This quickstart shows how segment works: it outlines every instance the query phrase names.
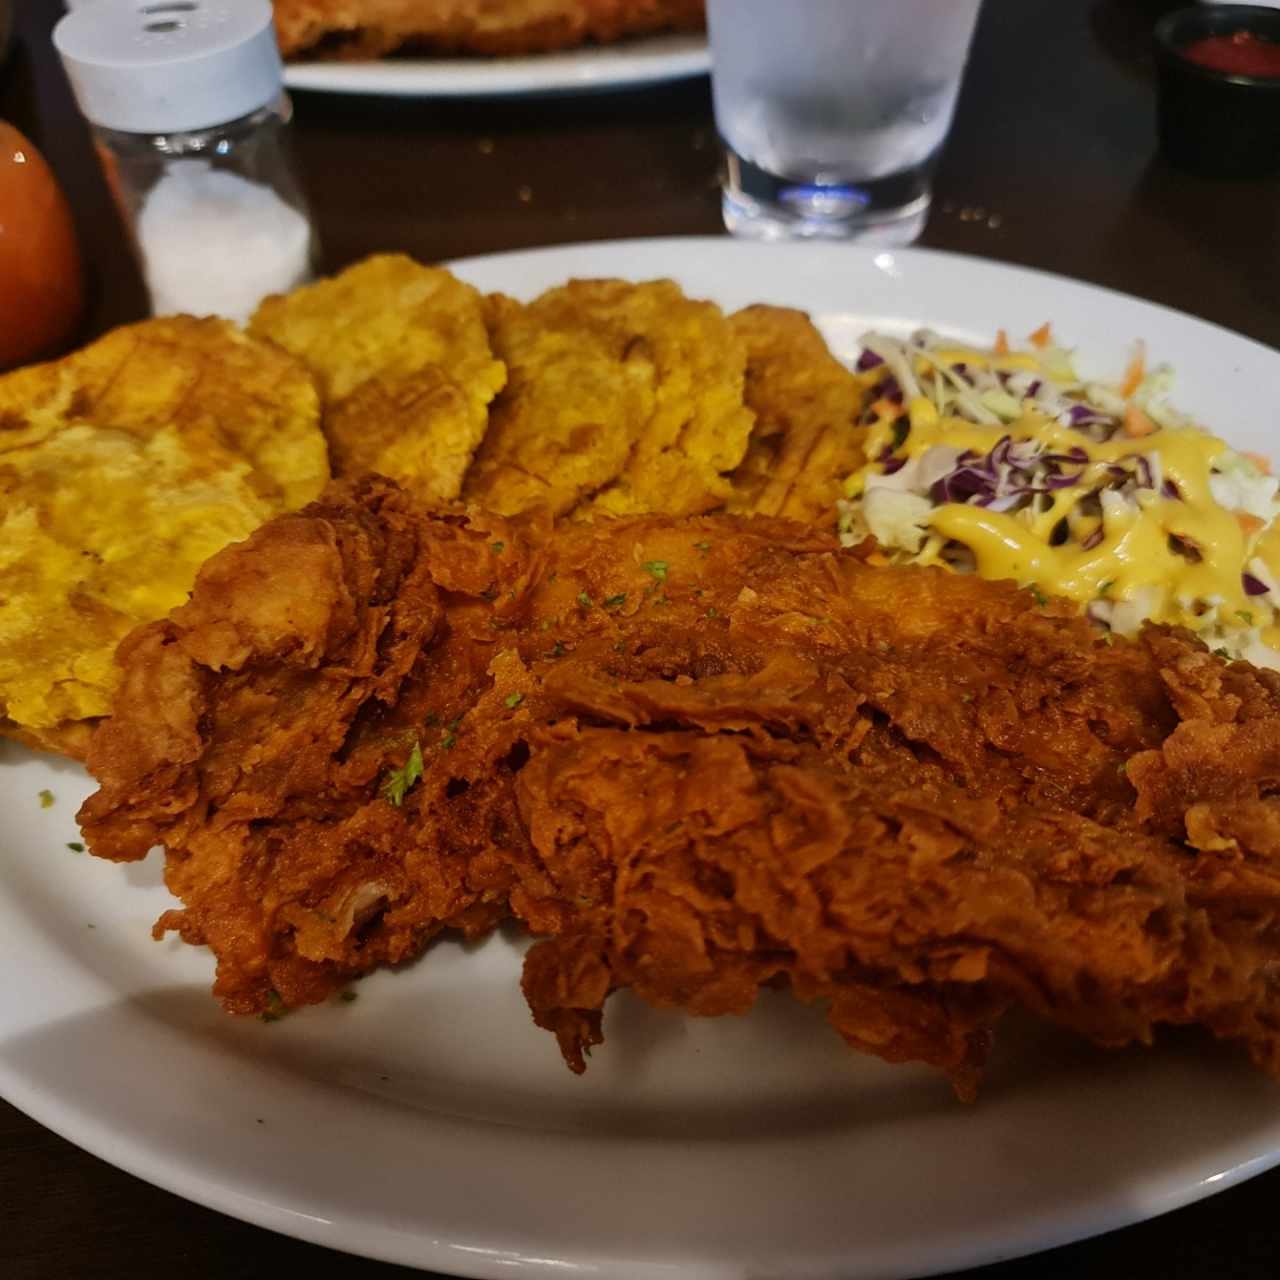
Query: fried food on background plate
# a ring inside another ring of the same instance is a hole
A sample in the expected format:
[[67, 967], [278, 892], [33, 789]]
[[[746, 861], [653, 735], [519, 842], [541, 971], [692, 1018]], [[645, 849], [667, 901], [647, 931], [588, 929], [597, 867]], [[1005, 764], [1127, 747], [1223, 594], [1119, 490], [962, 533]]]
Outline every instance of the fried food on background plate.
[[369, 257], [335, 276], [265, 300], [249, 323], [253, 335], [272, 340], [303, 361], [316, 377], [323, 399], [323, 422], [336, 475], [373, 471], [392, 477], [427, 500], [455, 499], [473, 454], [486, 429], [489, 403], [506, 381], [503, 366], [493, 355], [484, 326], [481, 295], [446, 270], [422, 265], [403, 255], [386, 254]]
[[756, 304], [728, 317], [734, 333], [745, 343], [747, 354], [745, 400], [757, 419], [747, 452], [734, 477], [729, 509], [830, 525], [844, 478], [863, 465], [862, 441], [866, 430], [859, 422], [868, 395], [855, 375], [831, 354], [822, 335], [802, 311]]
[[466, 481], [464, 497], [506, 515], [543, 505], [555, 515], [619, 515], [651, 511], [690, 515], [723, 505], [731, 491], [728, 475], [742, 460], [754, 419], [742, 402], [746, 352], [717, 306], [687, 298], [672, 281], [574, 280], [525, 304], [500, 296], [490, 299], [490, 325], [495, 350], [508, 367], [508, 386], [492, 406], [489, 430]]
[[79, 815], [94, 852], [125, 861], [167, 845], [167, 882], [184, 904], [157, 923], [216, 954], [216, 995], [236, 1013], [321, 1000], [369, 968], [410, 958], [446, 927], [474, 936], [511, 914], [542, 939], [527, 955], [523, 986], [537, 1023], [552, 1030], [575, 1071], [600, 1038], [606, 996], [627, 985], [652, 1004], [707, 1015], [746, 1011], [765, 982], [826, 1006], [832, 1025], [852, 1046], [887, 1059], [931, 1062], [970, 1098], [1001, 1014], [1015, 1004], [1110, 1047], [1149, 1040], [1161, 1024], [1195, 1024], [1245, 1045], [1261, 1069], [1280, 1076], [1280, 802], [1270, 792], [1280, 761], [1280, 676], [1217, 660], [1185, 632], [1149, 627], [1139, 640], [1106, 644], [1074, 610], [1001, 583], [914, 567], [873, 569], [823, 533], [775, 518], [653, 517], [560, 526], [479, 513], [429, 513], [386, 482], [370, 479], [269, 524], [204, 566], [189, 604], [127, 640], [117, 712], [96, 731], [89, 764], [101, 784]]
[[107, 713], [118, 676], [112, 657], [115, 646], [134, 626], [163, 616], [186, 598], [200, 563], [229, 543], [244, 537], [270, 516], [312, 500], [329, 479], [315, 387], [306, 371], [285, 352], [250, 339], [224, 320], [171, 317], [119, 328], [70, 357], [0, 376], [0, 732], [39, 747], [83, 757], [91, 722]]
[[700, 31], [705, 23], [704, 0], [498, 0], [326, 0], [273, 0], [277, 35], [283, 57], [377, 58], [400, 49], [437, 54], [508, 56], [564, 50], [590, 42], [604, 43], [664, 31]]

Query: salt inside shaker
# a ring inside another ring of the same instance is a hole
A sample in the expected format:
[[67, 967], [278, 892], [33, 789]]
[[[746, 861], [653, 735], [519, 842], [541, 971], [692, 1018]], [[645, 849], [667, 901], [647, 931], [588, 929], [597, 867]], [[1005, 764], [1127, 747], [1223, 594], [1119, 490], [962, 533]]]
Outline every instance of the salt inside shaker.
[[292, 106], [282, 86], [282, 72], [268, 0], [96, 0], [61, 19], [53, 35], [80, 109], [90, 122], [107, 179], [132, 233], [155, 313], [219, 314], [243, 324], [265, 294], [283, 291], [309, 279], [315, 270], [316, 243], [306, 202], [294, 173], [287, 139]]

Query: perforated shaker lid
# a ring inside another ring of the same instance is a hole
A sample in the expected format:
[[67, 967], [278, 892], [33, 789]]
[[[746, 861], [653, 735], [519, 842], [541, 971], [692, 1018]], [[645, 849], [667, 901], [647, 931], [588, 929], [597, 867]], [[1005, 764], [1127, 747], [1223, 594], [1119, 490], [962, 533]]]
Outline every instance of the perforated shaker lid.
[[81, 111], [92, 123], [127, 132], [160, 133], [208, 128], [244, 116], [274, 100], [281, 93], [282, 73], [269, 0], [93, 0], [63, 17], [52, 34]]

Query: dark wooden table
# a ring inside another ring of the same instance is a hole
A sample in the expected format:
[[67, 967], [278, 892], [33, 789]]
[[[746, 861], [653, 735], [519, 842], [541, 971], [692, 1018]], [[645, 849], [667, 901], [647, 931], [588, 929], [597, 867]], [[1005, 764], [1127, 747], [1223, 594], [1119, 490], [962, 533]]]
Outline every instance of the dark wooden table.
[[[938, 179], [935, 209], [923, 243], [1068, 274], [1161, 301], [1280, 347], [1280, 182], [1214, 183], [1171, 171], [1155, 154], [1148, 34], [1163, 0], [988, 0], [953, 133]], [[635, 92], [541, 101], [409, 102], [298, 95], [295, 127], [301, 165], [315, 205], [329, 267], [337, 267], [374, 249], [403, 249], [426, 260], [589, 239], [720, 232], [714, 132], [705, 80]], [[208, 1280], [275, 1275], [293, 1268], [313, 1279], [414, 1274], [297, 1243], [183, 1202], [89, 1157], [0, 1102], [0, 1275], [7, 1280], [55, 1280], [60, 1277]], [[1032, 1258], [970, 1273], [974, 1280], [1206, 1280], [1274, 1280], [1280, 1272], [1279, 1170], [1161, 1219]], [[93, 284], [87, 335], [143, 314], [142, 288], [47, 36], [61, 9], [55, 0], [18, 0], [17, 45], [0, 74], [0, 113], [30, 134], [56, 168], [75, 209]]]

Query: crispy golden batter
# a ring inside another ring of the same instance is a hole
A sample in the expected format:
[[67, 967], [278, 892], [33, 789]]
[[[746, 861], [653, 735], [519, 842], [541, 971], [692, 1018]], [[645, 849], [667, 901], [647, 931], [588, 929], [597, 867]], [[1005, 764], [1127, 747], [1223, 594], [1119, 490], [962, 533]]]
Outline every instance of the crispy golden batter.
[[830, 353], [822, 336], [803, 312], [758, 304], [731, 315], [730, 326], [747, 348], [745, 399], [757, 418], [746, 455], [734, 475], [729, 510], [780, 516], [834, 527], [842, 480], [863, 465], [862, 442], [866, 430], [858, 424], [866, 395], [855, 376]]
[[827, 536], [775, 519], [649, 517], [560, 527], [420, 509], [384, 482], [368, 482], [266, 526], [204, 567], [189, 605], [128, 639], [117, 713], [98, 730], [89, 761], [102, 786], [80, 814], [95, 853], [130, 860], [165, 842], [168, 883], [185, 904], [158, 923], [215, 952], [219, 998], [240, 1013], [322, 999], [355, 974], [415, 955], [443, 927], [475, 935], [509, 912], [544, 939], [526, 957], [524, 993], [575, 1069], [601, 1037], [604, 1000], [625, 985], [653, 1004], [707, 1014], [745, 1011], [763, 983], [787, 983], [800, 1000], [824, 1003], [834, 1028], [859, 1050], [938, 1065], [970, 1097], [1000, 1014], [1015, 1003], [1107, 1046], [1149, 1041], [1159, 1025], [1195, 1023], [1245, 1044], [1261, 1068], [1280, 1076], [1280, 803], [1280, 676], [1218, 662], [1187, 634], [1149, 627], [1140, 641], [1105, 644], [1074, 611], [1002, 584], [920, 568], [872, 569]]
[[498, 294], [487, 300], [492, 343], [508, 369], [508, 384], [492, 406], [488, 431], [464, 484], [465, 497], [508, 516], [539, 505], [558, 517], [615, 479], [626, 463], [633, 444], [654, 412], [654, 368], [647, 349], [627, 327], [595, 325], [587, 313], [565, 315], [548, 294], [529, 306]]
[[518, 55], [565, 49], [591, 42], [608, 43], [628, 37], [670, 30], [699, 30], [705, 24], [704, 0], [498, 0], [329, 0], [274, 0], [276, 27], [282, 54], [287, 57], [371, 58], [403, 48], [441, 54]]
[[118, 641], [138, 623], [161, 617], [186, 597], [200, 563], [228, 543], [244, 537], [267, 517], [315, 498], [329, 477], [316, 390], [304, 369], [283, 352], [248, 338], [227, 322], [176, 317], [119, 328], [71, 357], [5, 375], [0, 385], [0, 731], [36, 745], [82, 756], [86, 741], [84, 722], [106, 714], [117, 678], [111, 655]]
[[722, 506], [730, 494], [728, 475], [741, 461], [754, 420], [743, 404], [744, 350], [717, 306], [689, 299], [671, 281], [574, 280], [524, 306], [502, 296], [491, 300], [490, 318], [494, 347], [509, 369], [509, 385], [493, 406], [490, 429], [465, 484], [465, 497], [509, 515], [541, 505], [557, 515], [615, 515], [654, 511], [688, 515]]
[[485, 330], [479, 293], [444, 269], [424, 266], [403, 255], [378, 255], [366, 259], [334, 277], [264, 301], [249, 324], [251, 333], [274, 341], [301, 359], [316, 376], [324, 402], [324, 425], [336, 474], [372, 471], [388, 475], [428, 500], [456, 498], [472, 456], [486, 429], [488, 404], [506, 380], [504, 368], [493, 356]]

